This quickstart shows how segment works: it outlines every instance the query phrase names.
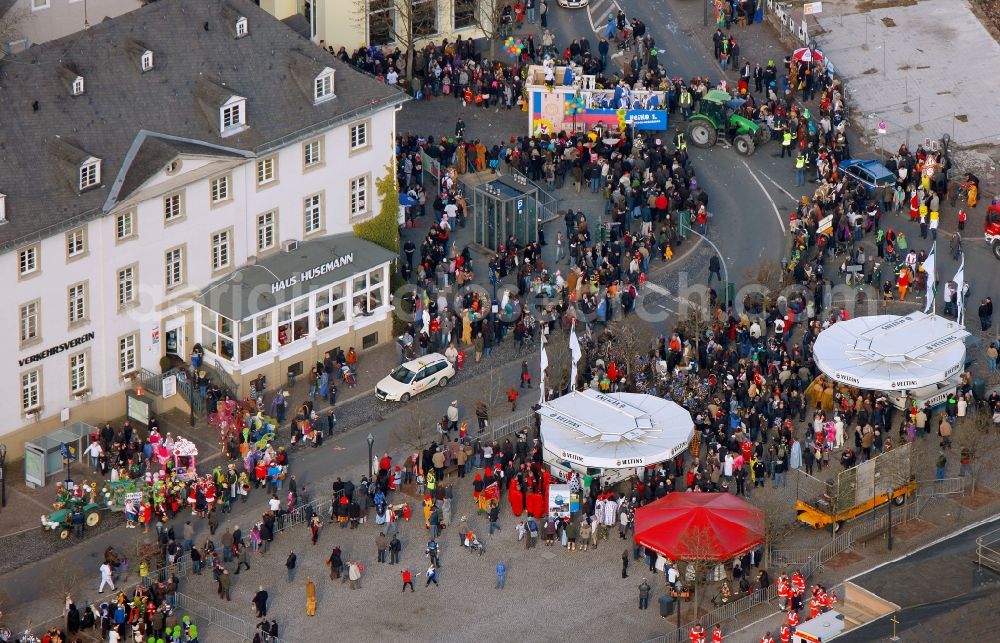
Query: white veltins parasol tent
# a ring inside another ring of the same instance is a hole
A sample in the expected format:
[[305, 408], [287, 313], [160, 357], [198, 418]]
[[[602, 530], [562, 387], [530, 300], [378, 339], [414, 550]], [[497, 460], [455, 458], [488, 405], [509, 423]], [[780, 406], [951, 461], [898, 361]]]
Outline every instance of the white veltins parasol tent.
[[538, 411], [541, 421], [541, 435], [545, 451], [579, 466], [606, 469], [636, 468], [669, 460], [688, 447], [693, 436], [694, 425], [690, 414], [679, 404], [650, 395], [627, 393], [602, 393], [589, 389], [584, 391], [576, 391], [542, 404]]
[[814, 360], [821, 371], [833, 380], [863, 389], [890, 391], [912, 390], [937, 384], [959, 374], [964, 366], [966, 352], [965, 339], [969, 334], [962, 325], [944, 318], [919, 312], [915, 312], [904, 316], [884, 315], [861, 317], [836, 323], [819, 333], [814, 346]]

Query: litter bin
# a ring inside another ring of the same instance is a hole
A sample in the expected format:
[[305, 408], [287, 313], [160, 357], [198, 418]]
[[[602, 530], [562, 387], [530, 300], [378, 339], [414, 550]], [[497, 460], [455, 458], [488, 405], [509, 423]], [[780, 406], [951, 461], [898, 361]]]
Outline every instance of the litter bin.
[[983, 378], [975, 377], [973, 380], [972, 386], [974, 395], [976, 400], [979, 401], [985, 400], [987, 396], [986, 387], [986, 383]]
[[668, 594], [665, 594], [660, 596], [658, 600], [659, 604], [660, 617], [667, 618], [673, 615], [674, 611], [674, 598]]

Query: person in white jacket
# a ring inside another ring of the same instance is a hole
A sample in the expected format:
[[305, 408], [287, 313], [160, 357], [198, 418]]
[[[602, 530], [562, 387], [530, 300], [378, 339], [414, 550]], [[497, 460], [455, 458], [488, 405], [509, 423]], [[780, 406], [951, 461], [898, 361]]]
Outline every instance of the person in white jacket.
[[116, 590], [113, 580], [112, 570], [111, 566], [108, 562], [104, 562], [100, 567], [101, 580], [98, 594], [103, 593], [105, 585], [109, 585], [112, 591]]

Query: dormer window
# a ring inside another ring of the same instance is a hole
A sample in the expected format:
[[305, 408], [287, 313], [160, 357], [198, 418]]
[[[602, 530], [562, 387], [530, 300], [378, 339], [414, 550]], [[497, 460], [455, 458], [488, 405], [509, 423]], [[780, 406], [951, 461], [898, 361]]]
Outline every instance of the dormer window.
[[223, 137], [237, 132], [246, 126], [246, 99], [241, 97], [234, 96], [227, 101], [220, 109], [220, 131]]
[[235, 27], [236, 35], [237, 38], [241, 38], [248, 35], [248, 22], [246, 18], [241, 16], [237, 19]]
[[154, 63], [153, 52], [148, 50], [141, 55], [140, 65], [143, 72], [149, 71], [153, 69]]
[[83, 94], [85, 89], [84, 80], [83, 76], [77, 76], [72, 83], [72, 87], [71, 92], [73, 96], [78, 96]]
[[81, 192], [96, 186], [100, 184], [101, 178], [101, 163], [100, 159], [90, 158], [83, 163], [80, 167], [79, 176], [79, 189]]
[[314, 87], [314, 101], [318, 103], [334, 97], [334, 70], [327, 68], [320, 75], [315, 78]]

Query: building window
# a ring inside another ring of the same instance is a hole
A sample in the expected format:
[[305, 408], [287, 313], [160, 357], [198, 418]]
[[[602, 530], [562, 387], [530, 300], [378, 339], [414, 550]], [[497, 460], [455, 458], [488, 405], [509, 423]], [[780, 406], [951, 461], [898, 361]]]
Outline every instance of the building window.
[[87, 353], [83, 352], [70, 356], [70, 385], [71, 393], [80, 393], [87, 389], [88, 376], [87, 367]]
[[317, 102], [334, 97], [334, 74], [333, 70], [327, 70], [315, 78], [314, 87], [314, 100]]
[[235, 29], [237, 38], [242, 38], [248, 34], [248, 20], [244, 17], [240, 17], [236, 22]]
[[277, 312], [278, 336], [278, 346], [284, 346], [292, 342], [308, 337], [309, 333], [309, 321], [310, 297], [306, 296], [280, 307]]
[[369, 272], [355, 276], [352, 283], [353, 313], [354, 318], [366, 316], [384, 304], [385, 298], [385, 282], [384, 269], [380, 268]]
[[50, 8], [50, 0], [31, 0], [31, 7], [33, 11], [44, 10]]
[[90, 159], [80, 166], [79, 181], [79, 189], [82, 191], [98, 185], [100, 182], [100, 175], [101, 163], [99, 159]]
[[395, 0], [368, 0], [368, 44], [375, 46], [380, 46], [388, 44], [394, 40], [395, 26]]
[[365, 215], [368, 211], [368, 184], [367, 175], [351, 179], [350, 186], [350, 213], [352, 218]]
[[409, 10], [411, 13], [413, 36], [415, 38], [422, 38], [434, 35], [438, 32], [437, 23], [438, 0], [410, 0], [410, 6]]
[[164, 216], [165, 222], [170, 222], [179, 219], [182, 215], [182, 201], [180, 193], [165, 196], [163, 200], [164, 206]]
[[230, 239], [229, 230], [216, 233], [212, 235], [212, 267], [215, 272], [230, 266]]
[[78, 96], [83, 94], [85, 89], [84, 77], [79, 76], [74, 79], [72, 86], [71, 92], [73, 96]]
[[37, 245], [20, 250], [18, 254], [19, 260], [19, 275], [24, 276], [34, 273], [38, 270], [38, 263], [39, 249]]
[[304, 144], [303, 147], [303, 159], [304, 167], [307, 168], [315, 166], [322, 162], [322, 157], [321, 140], [315, 140]]
[[141, 59], [141, 67], [142, 71], [150, 71], [153, 67], [153, 52], [147, 50], [142, 54]]
[[367, 122], [352, 125], [350, 128], [350, 148], [353, 150], [367, 146], [368, 142], [367, 129]]
[[182, 284], [184, 275], [183, 264], [183, 248], [175, 248], [165, 252], [165, 284], [167, 289], [172, 288]]
[[316, 292], [314, 311], [316, 330], [323, 330], [346, 319], [347, 289], [347, 282], [345, 281]]
[[273, 248], [276, 242], [275, 227], [275, 213], [272, 211], [258, 215], [257, 220], [257, 251], [264, 251]]
[[66, 234], [67, 250], [67, 256], [70, 258], [78, 257], [86, 253], [85, 240], [85, 228], [79, 228]]
[[27, 413], [39, 409], [41, 402], [41, 385], [40, 370], [37, 369], [21, 374], [22, 392], [22, 411]]
[[70, 324], [79, 323], [85, 321], [87, 314], [86, 287], [85, 282], [71, 286], [68, 290], [68, 316]]
[[120, 375], [126, 375], [136, 370], [137, 348], [136, 350], [137, 338], [136, 334], [130, 334], [119, 339], [119, 371]]
[[201, 334], [201, 343], [205, 350], [228, 360], [233, 359], [233, 336], [234, 326], [233, 321], [206, 308], [202, 307]]
[[245, 320], [240, 322], [240, 360], [247, 360], [253, 357], [268, 353], [272, 345], [272, 312], [268, 312], [257, 315], [252, 319]]
[[306, 235], [318, 232], [322, 227], [322, 201], [320, 193], [304, 198], [304, 230]]
[[116, 218], [116, 237], [119, 241], [127, 239], [132, 237], [134, 233], [134, 212], [130, 210], [130, 211], [119, 214]]
[[353, 300], [354, 317], [363, 317], [382, 305], [385, 301], [385, 276], [383, 268], [378, 268], [369, 272], [355, 276], [351, 289]]
[[273, 182], [276, 178], [275, 166], [276, 164], [276, 160], [274, 156], [262, 159], [257, 161], [257, 183], [259, 187]]
[[39, 306], [40, 304], [37, 300], [20, 306], [19, 314], [20, 340], [22, 344], [29, 342], [39, 337]]
[[211, 200], [213, 205], [226, 201], [230, 198], [229, 181], [229, 176], [221, 176], [215, 178], [210, 181], [211, 195]]
[[136, 270], [134, 266], [129, 266], [119, 270], [117, 278], [118, 300], [119, 307], [124, 308], [136, 302]]
[[220, 109], [221, 123], [221, 131], [223, 135], [233, 133], [245, 125], [245, 99], [241, 98], [232, 98]]
[[456, 30], [473, 27], [477, 26], [476, 13], [479, 0], [454, 0], [454, 29]]

